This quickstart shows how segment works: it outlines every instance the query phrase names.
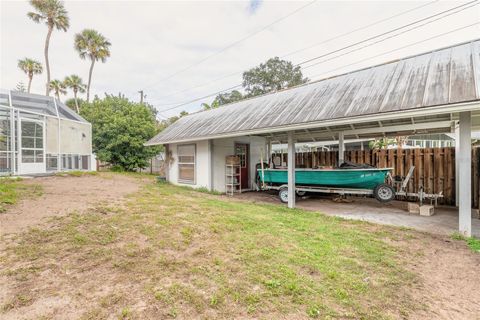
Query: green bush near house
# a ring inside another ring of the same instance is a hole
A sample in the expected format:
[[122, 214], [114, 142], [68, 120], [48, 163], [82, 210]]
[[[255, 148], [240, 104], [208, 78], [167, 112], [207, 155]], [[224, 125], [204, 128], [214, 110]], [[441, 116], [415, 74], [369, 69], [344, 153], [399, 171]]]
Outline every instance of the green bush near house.
[[93, 151], [101, 161], [110, 163], [118, 171], [132, 171], [138, 168], [145, 168], [148, 164], [148, 160], [160, 152], [160, 147], [145, 147], [144, 143], [154, 136], [158, 132], [155, 117], [153, 109], [148, 105], [132, 102], [123, 97], [117, 97], [108, 95], [102, 99], [96, 97], [92, 103], [86, 103], [82, 104], [81, 115], [92, 124], [92, 135]]

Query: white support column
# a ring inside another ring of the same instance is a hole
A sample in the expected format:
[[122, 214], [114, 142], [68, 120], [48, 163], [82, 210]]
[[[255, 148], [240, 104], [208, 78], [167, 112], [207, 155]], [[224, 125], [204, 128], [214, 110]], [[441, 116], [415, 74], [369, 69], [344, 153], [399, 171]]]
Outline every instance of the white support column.
[[271, 164], [273, 160], [272, 157], [272, 142], [270, 138], [267, 143], [268, 154], [267, 155], [267, 161], [270, 167], [270, 163]]
[[214, 189], [213, 182], [214, 180], [213, 175], [214, 167], [213, 160], [214, 162], [213, 151], [213, 140], [209, 139], [211, 140], [208, 140], [208, 189], [211, 191], [215, 190]]
[[339, 146], [338, 151], [339, 149], [338, 158], [338, 165], [341, 165], [344, 161], [344, 153], [345, 149], [344, 138], [344, 134], [345, 133], [341, 132], [339, 134]]
[[460, 152], [460, 141], [459, 128], [457, 125], [455, 128], [455, 189], [456, 187], [455, 192], [456, 205], [458, 208], [459, 204], [459, 157], [458, 159]]
[[164, 159], [164, 163], [165, 177], [167, 181], [170, 181], [170, 176], [169, 172], [170, 168], [170, 148], [168, 144], [165, 144], [164, 147], [164, 153], [165, 151]]
[[288, 208], [295, 208], [295, 151], [294, 132], [290, 131], [292, 132], [288, 132]]
[[456, 157], [458, 164], [458, 169], [459, 191], [458, 195], [459, 201], [459, 232], [463, 235], [469, 237], [471, 236], [471, 226], [472, 222], [471, 217], [471, 144], [471, 112], [460, 112], [459, 137], [459, 153]]

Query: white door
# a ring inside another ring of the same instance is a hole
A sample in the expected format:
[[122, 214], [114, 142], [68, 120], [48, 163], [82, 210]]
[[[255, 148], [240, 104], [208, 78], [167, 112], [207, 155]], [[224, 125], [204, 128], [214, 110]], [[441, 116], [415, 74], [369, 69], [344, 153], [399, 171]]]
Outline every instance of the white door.
[[18, 169], [20, 174], [25, 174], [46, 173], [46, 168], [44, 147], [45, 143], [45, 123], [41, 121], [37, 121], [29, 119], [20, 119], [19, 132], [20, 132], [19, 155], [19, 165]]

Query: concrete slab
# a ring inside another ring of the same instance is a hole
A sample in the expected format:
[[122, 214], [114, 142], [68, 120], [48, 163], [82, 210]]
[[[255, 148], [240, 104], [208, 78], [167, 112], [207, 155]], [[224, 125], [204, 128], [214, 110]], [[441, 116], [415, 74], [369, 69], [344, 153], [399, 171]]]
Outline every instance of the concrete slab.
[[[399, 226], [411, 228], [435, 234], [449, 235], [458, 230], [458, 209], [454, 207], [439, 206], [435, 208], [435, 215], [431, 216], [422, 216], [408, 212], [408, 206], [407, 202], [397, 201], [393, 201], [387, 204], [383, 204], [371, 198], [366, 198], [348, 197], [353, 201], [349, 203], [340, 202], [334, 202], [331, 196], [323, 196], [315, 195], [298, 199], [296, 203], [297, 207], [302, 209], [321, 212], [328, 215], [337, 216], [348, 219], [362, 220], [380, 224]], [[276, 192], [247, 192], [234, 197], [251, 201], [280, 204], [278, 197]], [[472, 217], [472, 234], [477, 237], [480, 237], [480, 220]]]

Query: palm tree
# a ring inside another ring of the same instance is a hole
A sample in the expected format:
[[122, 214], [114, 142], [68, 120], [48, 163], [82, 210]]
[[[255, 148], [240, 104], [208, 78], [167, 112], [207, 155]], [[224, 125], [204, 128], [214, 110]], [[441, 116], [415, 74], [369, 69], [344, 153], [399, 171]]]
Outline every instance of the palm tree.
[[64, 81], [65, 86], [73, 90], [74, 97], [77, 114], [79, 111], [79, 107], [77, 95], [79, 93], [84, 93], [85, 91], [85, 85], [82, 80], [78, 75], [73, 75], [66, 77]]
[[51, 80], [49, 84], [49, 89], [55, 93], [55, 95], [60, 102], [60, 94], [66, 94], [67, 91], [65, 90], [66, 86], [65, 85], [62, 81], [55, 79], [56, 80]]
[[99, 60], [104, 63], [109, 56], [110, 58], [110, 49], [111, 43], [101, 34], [95, 30], [91, 29], [84, 29], [82, 32], [75, 35], [75, 49], [78, 51], [80, 58], [84, 59], [89, 58], [91, 62], [89, 73], [87, 88], [87, 102], [89, 102], [91, 82], [92, 73], [95, 62]]
[[39, 62], [35, 60], [27, 58], [26, 58], [22, 60], [18, 60], [18, 66], [21, 70], [27, 74], [29, 81], [28, 80], [28, 85], [27, 92], [30, 93], [32, 79], [34, 74], [41, 74], [43, 70], [42, 64]]
[[48, 28], [47, 36], [46, 37], [44, 50], [46, 70], [47, 70], [46, 95], [49, 95], [50, 73], [50, 66], [48, 56], [50, 38], [54, 28], [65, 31], [69, 28], [69, 19], [67, 11], [65, 10], [63, 2], [58, 0], [30, 0], [30, 3], [36, 12], [30, 12], [26, 15], [37, 23], [45, 22]]

